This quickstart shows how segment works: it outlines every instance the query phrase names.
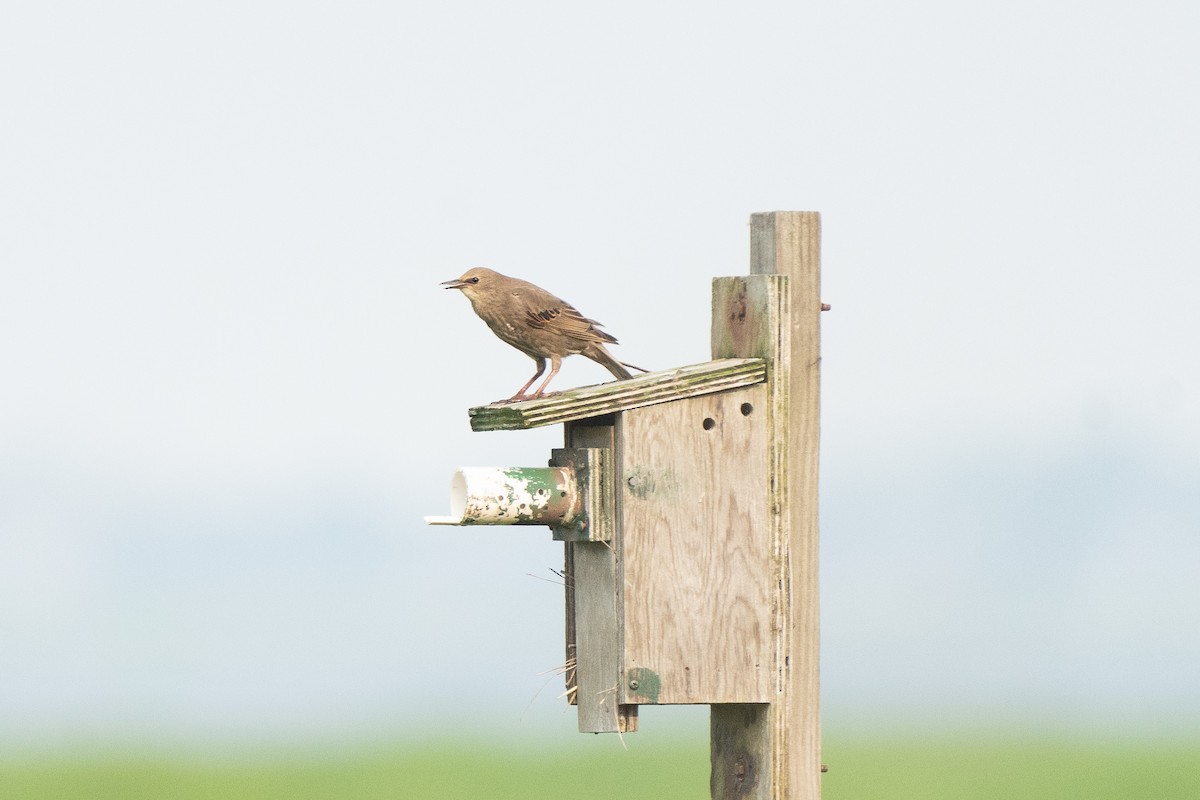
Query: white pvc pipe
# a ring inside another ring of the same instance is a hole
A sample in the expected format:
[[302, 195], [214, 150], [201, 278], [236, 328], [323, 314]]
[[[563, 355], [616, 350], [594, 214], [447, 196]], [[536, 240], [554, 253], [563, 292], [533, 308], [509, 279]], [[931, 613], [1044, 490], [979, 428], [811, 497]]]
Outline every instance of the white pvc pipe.
[[579, 515], [581, 502], [572, 469], [564, 467], [525, 468], [465, 467], [458, 470], [451, 481], [450, 512], [449, 516], [426, 516], [425, 523], [437, 525], [567, 525]]

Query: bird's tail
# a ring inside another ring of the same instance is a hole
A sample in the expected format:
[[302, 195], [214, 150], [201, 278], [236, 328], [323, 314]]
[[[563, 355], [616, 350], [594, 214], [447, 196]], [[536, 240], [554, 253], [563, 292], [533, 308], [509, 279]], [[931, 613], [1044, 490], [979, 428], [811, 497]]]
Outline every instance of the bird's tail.
[[648, 370], [617, 361], [601, 344], [597, 343], [587, 349], [582, 354], [605, 367], [618, 379], [622, 380], [632, 378], [633, 374], [626, 367], [644, 372]]

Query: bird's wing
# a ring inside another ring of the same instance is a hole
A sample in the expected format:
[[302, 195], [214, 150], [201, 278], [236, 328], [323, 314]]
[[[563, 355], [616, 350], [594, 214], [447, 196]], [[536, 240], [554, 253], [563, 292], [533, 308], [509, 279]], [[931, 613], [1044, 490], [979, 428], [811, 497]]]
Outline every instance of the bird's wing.
[[526, 323], [534, 328], [545, 330], [583, 342], [601, 342], [616, 343], [616, 339], [606, 332], [600, 329], [600, 323], [582, 316], [574, 307], [549, 293], [539, 289], [538, 291], [524, 291], [517, 295], [524, 303]]

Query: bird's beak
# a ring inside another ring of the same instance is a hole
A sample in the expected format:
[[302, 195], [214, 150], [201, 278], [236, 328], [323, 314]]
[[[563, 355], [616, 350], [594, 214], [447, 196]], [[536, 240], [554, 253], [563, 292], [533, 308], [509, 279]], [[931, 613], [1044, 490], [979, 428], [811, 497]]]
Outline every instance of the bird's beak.
[[467, 285], [465, 282], [460, 279], [456, 279], [443, 282], [440, 285], [447, 289], [460, 289]]

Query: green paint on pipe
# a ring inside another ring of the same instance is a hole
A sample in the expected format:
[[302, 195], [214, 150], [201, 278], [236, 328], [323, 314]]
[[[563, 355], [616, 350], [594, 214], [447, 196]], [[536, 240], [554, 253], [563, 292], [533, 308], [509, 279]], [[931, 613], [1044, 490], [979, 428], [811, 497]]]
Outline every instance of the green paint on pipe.
[[532, 503], [532, 507], [520, 503], [516, 492], [510, 493], [508, 500], [510, 505], [515, 507], [514, 513], [518, 521], [540, 520], [549, 523], [553, 521], [545, 519], [547, 510], [557, 508], [561, 503], [563, 492], [558, 483], [561, 471], [555, 468], [526, 467], [528, 468], [506, 468], [501, 470], [514, 486], [521, 486], [524, 491], [520, 497], [526, 498]]

